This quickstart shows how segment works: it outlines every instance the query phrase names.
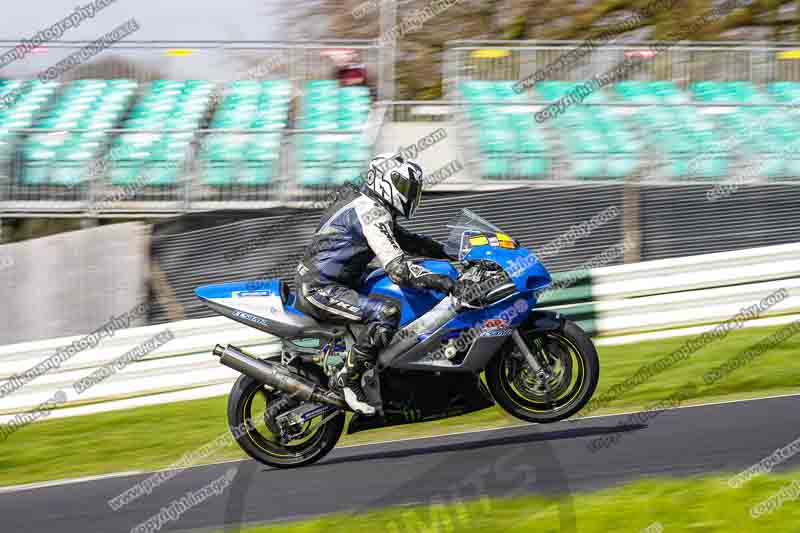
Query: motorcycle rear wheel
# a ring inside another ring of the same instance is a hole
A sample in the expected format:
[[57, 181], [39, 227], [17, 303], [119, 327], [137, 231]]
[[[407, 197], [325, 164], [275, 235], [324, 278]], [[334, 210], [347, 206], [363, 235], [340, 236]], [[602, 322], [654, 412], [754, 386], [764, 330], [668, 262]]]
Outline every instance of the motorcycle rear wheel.
[[[341, 412], [323, 424], [309, 428], [309, 433], [303, 438], [283, 444], [267, 429], [264, 419], [264, 413], [267, 407], [284, 393], [266, 386], [251, 377], [242, 375], [235, 383], [229, 396], [227, 413], [230, 430], [238, 444], [249, 456], [263, 464], [279, 468], [291, 468], [309, 465], [325, 457], [335, 446], [342, 434], [345, 422], [345, 413]], [[319, 381], [319, 377], [313, 372], [303, 372], [304, 376]], [[277, 356], [277, 364], [281, 356]]]
[[497, 403], [511, 415], [525, 421], [539, 423], [551, 423], [568, 418], [585, 406], [596, 389], [599, 377], [599, 361], [596, 350], [589, 336], [574, 322], [565, 321], [559, 330], [541, 332], [520, 330], [520, 334], [530, 350], [541, 357], [547, 357], [552, 375], [546, 382], [537, 377], [511, 338], [486, 367], [486, 379], [489, 390]]

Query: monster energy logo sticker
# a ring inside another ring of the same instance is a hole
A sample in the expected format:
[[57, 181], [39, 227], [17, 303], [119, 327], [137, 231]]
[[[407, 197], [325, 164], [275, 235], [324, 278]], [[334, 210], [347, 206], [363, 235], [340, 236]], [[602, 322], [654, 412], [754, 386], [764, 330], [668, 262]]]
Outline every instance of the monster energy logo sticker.
[[409, 407], [404, 407], [397, 409], [386, 409], [386, 413], [394, 415], [402, 415], [405, 423], [413, 422], [417, 422], [422, 420], [423, 414], [422, 410], [417, 408]]
[[419, 409], [407, 408], [403, 408], [402, 411], [406, 422], [413, 422], [421, 420], [422, 416], [422, 411]]

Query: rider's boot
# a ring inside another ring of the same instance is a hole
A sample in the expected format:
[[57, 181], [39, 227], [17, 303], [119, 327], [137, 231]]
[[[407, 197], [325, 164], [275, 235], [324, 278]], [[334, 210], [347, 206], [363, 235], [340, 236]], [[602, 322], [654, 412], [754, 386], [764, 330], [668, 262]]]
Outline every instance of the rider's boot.
[[361, 383], [364, 373], [374, 367], [378, 351], [373, 348], [354, 345], [349, 352], [346, 363], [336, 377], [336, 387], [341, 390], [348, 405], [354, 411], [361, 414], [370, 416], [376, 414], [376, 406], [370, 404], [365, 393]]

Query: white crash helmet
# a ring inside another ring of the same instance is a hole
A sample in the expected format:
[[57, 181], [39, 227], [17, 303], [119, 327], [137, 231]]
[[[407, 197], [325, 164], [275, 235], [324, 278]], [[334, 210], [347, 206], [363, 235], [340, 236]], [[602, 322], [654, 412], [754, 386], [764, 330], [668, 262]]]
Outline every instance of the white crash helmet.
[[405, 159], [397, 154], [386, 153], [378, 155], [370, 161], [366, 182], [364, 186], [393, 210], [408, 219], [412, 217], [421, 199], [423, 184], [423, 172], [420, 165], [414, 161]]

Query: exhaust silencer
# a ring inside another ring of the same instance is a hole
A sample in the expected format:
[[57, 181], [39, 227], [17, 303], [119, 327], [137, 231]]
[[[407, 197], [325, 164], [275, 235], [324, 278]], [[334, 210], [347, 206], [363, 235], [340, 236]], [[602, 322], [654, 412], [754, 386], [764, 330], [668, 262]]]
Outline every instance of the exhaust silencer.
[[278, 365], [267, 361], [260, 360], [243, 352], [232, 344], [226, 347], [216, 344], [212, 354], [219, 357], [222, 364], [239, 372], [255, 379], [260, 382], [289, 394], [295, 399], [329, 404], [341, 409], [347, 409], [346, 402], [340, 397], [329, 391], [322, 389], [315, 383], [301, 376], [294, 374]]

